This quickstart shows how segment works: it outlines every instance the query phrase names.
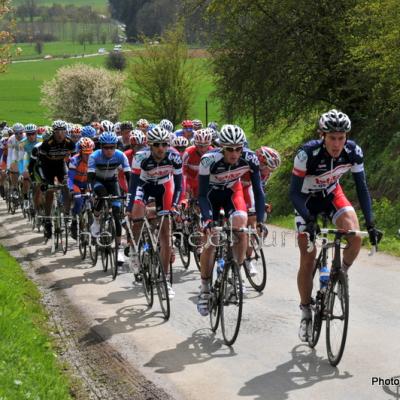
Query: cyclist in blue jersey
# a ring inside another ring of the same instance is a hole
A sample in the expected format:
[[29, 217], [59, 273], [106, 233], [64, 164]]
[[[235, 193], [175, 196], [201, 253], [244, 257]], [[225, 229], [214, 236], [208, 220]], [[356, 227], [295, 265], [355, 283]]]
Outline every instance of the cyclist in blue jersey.
[[[307, 249], [309, 241], [314, 241], [318, 228], [316, 220], [318, 214], [325, 213], [331, 217], [333, 222], [338, 228], [346, 230], [359, 230], [359, 222], [355, 211], [352, 205], [346, 197], [339, 183], [340, 177], [348, 171], [352, 172], [356, 187], [358, 198], [365, 220], [371, 243], [375, 245], [380, 239], [381, 233], [375, 228], [370, 196], [366, 182], [363, 153], [360, 147], [353, 141], [348, 139], [347, 135], [351, 129], [351, 122], [348, 116], [342, 112], [333, 109], [321, 116], [319, 122], [319, 129], [320, 139], [310, 141], [301, 146], [295, 157], [290, 189], [290, 197], [295, 209], [295, 222], [298, 233], [298, 241], [300, 252], [300, 265], [297, 280], [300, 298], [301, 319], [299, 333], [300, 341], [307, 341], [312, 333], [311, 314], [310, 306], [313, 283], [313, 272], [316, 253], [315, 247], [310, 253]], [[353, 263], [359, 253], [361, 245], [361, 237], [351, 235], [348, 239], [349, 244], [343, 251], [342, 269], [346, 272]]]
[[[180, 197], [182, 180], [182, 161], [178, 152], [174, 149], [170, 147], [170, 132], [163, 128], [159, 127], [155, 127], [147, 133], [147, 140], [150, 147], [136, 153], [133, 160], [132, 171], [132, 177], [129, 189], [129, 199], [127, 207], [127, 211], [133, 219], [142, 218], [145, 214], [145, 209], [150, 197], [154, 197], [156, 204], [156, 211], [160, 216], [176, 208]], [[168, 277], [169, 272], [169, 265], [171, 257], [170, 234], [169, 218], [165, 218], [160, 230], [160, 254], [164, 270]], [[171, 300], [175, 294], [167, 278], [168, 294]], [[134, 226], [135, 240], [138, 240], [139, 228], [136, 223]], [[138, 271], [139, 269], [139, 260], [135, 258], [133, 268]]]
[[[207, 236], [207, 243], [201, 255], [201, 287], [197, 307], [200, 314], [204, 316], [208, 314], [208, 301], [210, 293], [210, 282], [213, 266], [215, 246], [211, 245], [209, 238], [212, 232], [212, 228], [219, 217], [220, 209], [223, 208], [226, 216], [230, 218], [232, 229], [239, 229], [247, 226], [247, 210], [240, 178], [249, 171], [254, 193], [257, 225], [260, 230], [264, 231], [264, 193], [261, 182], [258, 158], [254, 152], [244, 147], [245, 137], [243, 130], [239, 126], [231, 125], [224, 125], [219, 135], [220, 143], [222, 147], [208, 152], [202, 156], [199, 168], [199, 202], [204, 230]], [[247, 247], [247, 236], [242, 232], [238, 237], [239, 241], [233, 245], [233, 256], [240, 266], [243, 263]]]
[[[117, 178], [118, 170], [121, 169], [124, 171], [127, 182], [129, 182], [130, 173], [130, 169], [127, 158], [123, 152], [116, 149], [117, 145], [118, 139], [115, 133], [110, 131], [105, 131], [100, 136], [98, 140], [101, 148], [90, 155], [88, 163], [88, 182], [97, 196], [105, 196], [109, 195], [120, 196], [120, 191]], [[120, 219], [121, 217], [121, 200], [114, 200], [112, 203], [112, 212], [114, 217], [116, 228], [116, 238], [118, 245], [120, 244], [122, 231]], [[96, 238], [99, 234], [100, 228], [99, 219], [100, 211], [103, 205], [103, 200], [96, 200], [94, 207], [94, 220], [91, 229], [91, 234]]]

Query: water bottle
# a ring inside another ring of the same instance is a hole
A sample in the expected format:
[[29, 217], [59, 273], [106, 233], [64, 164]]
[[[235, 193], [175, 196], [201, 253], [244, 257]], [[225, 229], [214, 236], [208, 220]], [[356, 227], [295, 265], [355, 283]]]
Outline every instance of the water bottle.
[[223, 272], [225, 261], [223, 258], [219, 258], [217, 261], [217, 271], [219, 275]]
[[319, 273], [320, 273], [319, 277], [320, 281], [320, 288], [321, 290], [325, 290], [327, 288], [330, 276], [330, 272], [328, 267], [326, 266], [322, 266], [320, 269]]

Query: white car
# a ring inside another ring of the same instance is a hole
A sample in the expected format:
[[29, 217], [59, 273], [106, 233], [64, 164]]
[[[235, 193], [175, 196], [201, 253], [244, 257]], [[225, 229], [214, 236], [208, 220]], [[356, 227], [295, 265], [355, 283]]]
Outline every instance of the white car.
[[114, 49], [112, 50], [117, 51], [122, 51], [122, 45], [114, 45]]
[[99, 54], [105, 54], [106, 53], [106, 49], [104, 48], [99, 48], [98, 51]]

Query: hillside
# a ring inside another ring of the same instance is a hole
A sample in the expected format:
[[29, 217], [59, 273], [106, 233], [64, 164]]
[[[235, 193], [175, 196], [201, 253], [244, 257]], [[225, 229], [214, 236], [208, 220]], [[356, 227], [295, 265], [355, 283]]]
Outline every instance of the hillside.
[[[45, 5], [50, 6], [54, 4], [60, 4], [65, 5], [72, 4], [76, 6], [83, 6], [87, 5], [92, 7], [97, 10], [106, 10], [108, 6], [108, 0], [36, 0], [36, 5]], [[12, 3], [15, 7], [23, 4], [26, 0], [13, 0]]]

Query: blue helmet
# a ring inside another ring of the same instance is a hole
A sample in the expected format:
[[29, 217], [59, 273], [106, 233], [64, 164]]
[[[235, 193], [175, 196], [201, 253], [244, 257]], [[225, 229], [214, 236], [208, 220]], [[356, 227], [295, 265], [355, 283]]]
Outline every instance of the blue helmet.
[[26, 125], [25, 126], [25, 132], [28, 133], [36, 133], [37, 131], [37, 126], [35, 124], [31, 123]]
[[100, 144], [104, 145], [105, 144], [117, 144], [118, 140], [118, 138], [116, 134], [113, 132], [108, 131], [104, 132], [100, 135], [98, 140]]
[[84, 126], [81, 131], [81, 136], [83, 137], [94, 138], [96, 134], [96, 131], [92, 126], [88, 125], [86, 126]]
[[147, 131], [149, 131], [155, 128], [156, 126], [157, 128], [157, 124], [153, 123], [150, 123], [148, 126]]

